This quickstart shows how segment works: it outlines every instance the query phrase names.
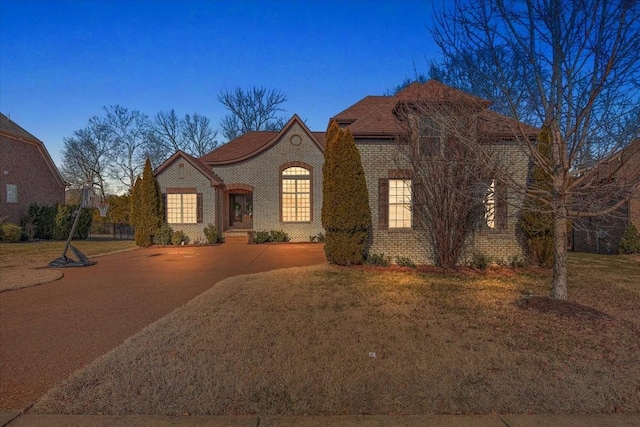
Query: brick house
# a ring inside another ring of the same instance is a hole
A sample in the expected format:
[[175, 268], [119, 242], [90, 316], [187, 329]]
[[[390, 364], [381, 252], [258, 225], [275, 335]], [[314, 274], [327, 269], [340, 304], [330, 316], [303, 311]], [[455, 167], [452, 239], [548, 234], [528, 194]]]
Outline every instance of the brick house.
[[51, 158], [43, 142], [38, 139], [0, 112], [0, 217], [12, 223], [19, 224], [31, 204], [46, 205], [64, 204], [66, 183]]
[[605, 200], [609, 203], [615, 203], [617, 196], [629, 200], [618, 209], [607, 216], [580, 218], [573, 219], [572, 236], [572, 247], [573, 251], [609, 254], [618, 253], [618, 246], [627, 226], [631, 221], [640, 231], [640, 140], [636, 140], [618, 153], [598, 164], [591, 173], [595, 175], [599, 182], [605, 181], [605, 191], [611, 191], [607, 197], [599, 197], [596, 191], [591, 198]]
[[[280, 132], [250, 132], [197, 159], [182, 153], [176, 153], [156, 170], [156, 177], [166, 198], [168, 224], [175, 229], [183, 229], [192, 240], [203, 240], [202, 228], [211, 222], [223, 231], [242, 230], [282, 230], [288, 233], [292, 241], [309, 241], [309, 237], [324, 231], [321, 224], [323, 151], [325, 142], [324, 132], [311, 132], [295, 114]], [[332, 118], [342, 127], [349, 127], [354, 135], [365, 172], [372, 214], [371, 251], [394, 257], [398, 255], [408, 257], [419, 263], [429, 263], [429, 255], [418, 239], [418, 233], [405, 218], [401, 221], [394, 217], [397, 207], [389, 209], [389, 192], [406, 187], [410, 178], [402, 174], [403, 166], [398, 164], [398, 128], [397, 106], [417, 97], [436, 101], [441, 98], [451, 100], [466, 94], [435, 81], [422, 84], [415, 83], [393, 96], [368, 96]], [[474, 251], [500, 258], [523, 254], [516, 233], [518, 196], [505, 194], [501, 206], [495, 206], [496, 218], [475, 233], [472, 244]], [[513, 168], [512, 179], [522, 185], [526, 183], [529, 159], [519, 145], [513, 141], [513, 120], [487, 110], [490, 101], [482, 100], [477, 127], [508, 157]], [[405, 201], [410, 211], [410, 193]], [[538, 130], [527, 127], [533, 136]]]

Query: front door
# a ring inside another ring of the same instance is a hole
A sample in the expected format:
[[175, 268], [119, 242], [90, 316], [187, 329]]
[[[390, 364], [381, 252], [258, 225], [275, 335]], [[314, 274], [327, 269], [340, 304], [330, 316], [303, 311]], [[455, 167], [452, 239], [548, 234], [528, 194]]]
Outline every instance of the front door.
[[230, 224], [229, 223], [230, 228], [243, 229], [253, 229], [253, 211], [252, 194], [230, 194], [230, 201], [229, 206], [230, 210], [229, 214]]

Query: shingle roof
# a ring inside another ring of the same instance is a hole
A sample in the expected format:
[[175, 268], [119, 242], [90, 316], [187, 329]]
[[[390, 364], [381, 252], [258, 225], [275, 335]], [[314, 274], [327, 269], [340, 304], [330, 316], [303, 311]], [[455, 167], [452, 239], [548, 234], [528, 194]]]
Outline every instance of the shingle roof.
[[413, 83], [400, 92], [392, 96], [367, 96], [350, 107], [333, 117], [339, 124], [348, 126], [355, 137], [394, 137], [403, 127], [395, 113], [398, 106], [407, 103], [434, 102], [468, 102], [478, 106], [482, 109], [480, 115], [479, 130], [492, 136], [512, 136], [519, 125], [528, 135], [533, 136], [537, 135], [538, 129], [516, 121], [510, 118], [488, 110], [491, 101], [479, 98], [433, 80], [423, 83]]
[[309, 130], [301, 119], [295, 114], [279, 132], [273, 131], [255, 131], [244, 134], [237, 138], [206, 154], [200, 158], [200, 161], [209, 166], [222, 165], [237, 163], [251, 158], [265, 151], [278, 141], [288, 130], [294, 123], [298, 123], [312, 138], [317, 145], [319, 149], [324, 150], [324, 132], [313, 132]]
[[43, 142], [28, 132], [10, 119], [4, 114], [0, 113], [0, 130], [10, 133], [17, 136], [31, 140], [34, 142]]

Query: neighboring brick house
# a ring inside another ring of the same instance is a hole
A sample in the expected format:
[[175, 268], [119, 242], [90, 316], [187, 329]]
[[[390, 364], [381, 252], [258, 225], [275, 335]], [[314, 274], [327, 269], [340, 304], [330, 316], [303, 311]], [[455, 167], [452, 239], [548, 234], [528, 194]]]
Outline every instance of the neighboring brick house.
[[42, 141], [38, 139], [0, 112], [0, 218], [18, 225], [31, 204], [46, 205], [64, 204], [66, 183], [56, 167]]
[[572, 237], [572, 250], [580, 252], [587, 252], [609, 254], [618, 253], [618, 246], [628, 223], [632, 222], [640, 231], [640, 140], [636, 140], [618, 153], [598, 164], [592, 173], [596, 175], [599, 182], [606, 181], [603, 191], [611, 191], [610, 195], [600, 197], [595, 191], [590, 198], [606, 200], [610, 204], [615, 202], [616, 198], [629, 199], [620, 208], [608, 215], [595, 217], [579, 218], [573, 220]]
[[[280, 132], [250, 132], [197, 159], [178, 152], [155, 171], [162, 191], [167, 195], [167, 216], [173, 229], [183, 229], [192, 240], [203, 240], [202, 229], [208, 223], [215, 224], [222, 230], [282, 230], [288, 233], [292, 241], [309, 241], [309, 237], [324, 231], [321, 224], [323, 154], [325, 132], [311, 132], [295, 114]], [[399, 121], [395, 111], [398, 105], [420, 98], [435, 101], [441, 99], [454, 100], [466, 94], [435, 81], [413, 85], [393, 96], [368, 96], [332, 118], [342, 127], [349, 127], [354, 135], [365, 172], [372, 214], [371, 251], [394, 257], [400, 255], [419, 263], [430, 263], [429, 254], [418, 238], [418, 231], [412, 228], [409, 217], [399, 221], [389, 209], [389, 192], [411, 187], [406, 185], [411, 178], [404, 174], [404, 167], [397, 162]], [[495, 202], [495, 218], [473, 235], [473, 250], [499, 259], [523, 254], [516, 235], [518, 196], [504, 193], [501, 202]], [[513, 129], [517, 122], [488, 110], [489, 101], [482, 100], [477, 129], [507, 156], [513, 169], [512, 179], [524, 187], [527, 179], [528, 159], [524, 151], [513, 139]], [[178, 212], [187, 209], [189, 224], [183, 224]], [[534, 137], [538, 130], [523, 125]], [[190, 203], [185, 205], [184, 194], [195, 194], [189, 197]]]

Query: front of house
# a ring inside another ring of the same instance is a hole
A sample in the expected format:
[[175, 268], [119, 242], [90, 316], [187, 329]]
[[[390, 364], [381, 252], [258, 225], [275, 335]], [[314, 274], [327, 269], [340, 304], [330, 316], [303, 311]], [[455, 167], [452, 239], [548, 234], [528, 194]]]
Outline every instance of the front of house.
[[[156, 177], [166, 200], [166, 219], [174, 230], [183, 230], [192, 241], [204, 241], [203, 228], [210, 224], [225, 232], [239, 232], [281, 230], [287, 233], [292, 241], [309, 241], [311, 236], [324, 232], [321, 223], [324, 133], [310, 131], [298, 116], [294, 115], [280, 132], [250, 132], [197, 159], [181, 152], [176, 153], [156, 170]], [[406, 171], [406, 166], [398, 162], [398, 106], [414, 94], [427, 98], [455, 96], [459, 92], [433, 80], [424, 84], [415, 83], [394, 96], [368, 96], [330, 119], [342, 127], [349, 127], [354, 135], [366, 176], [372, 220], [370, 253], [383, 253], [393, 259], [397, 256], [407, 257], [418, 263], [430, 263], [430, 257], [419, 231], [412, 226], [411, 176]], [[523, 255], [521, 245], [516, 235], [516, 226], [519, 200], [515, 196], [504, 194], [500, 199], [490, 200], [492, 215], [474, 236], [471, 244], [474, 251], [497, 259]], [[507, 155], [513, 167], [512, 179], [523, 186], [527, 182], [528, 158], [520, 146], [508, 137], [512, 120], [487, 110], [482, 112], [483, 126], [501, 152]]]

